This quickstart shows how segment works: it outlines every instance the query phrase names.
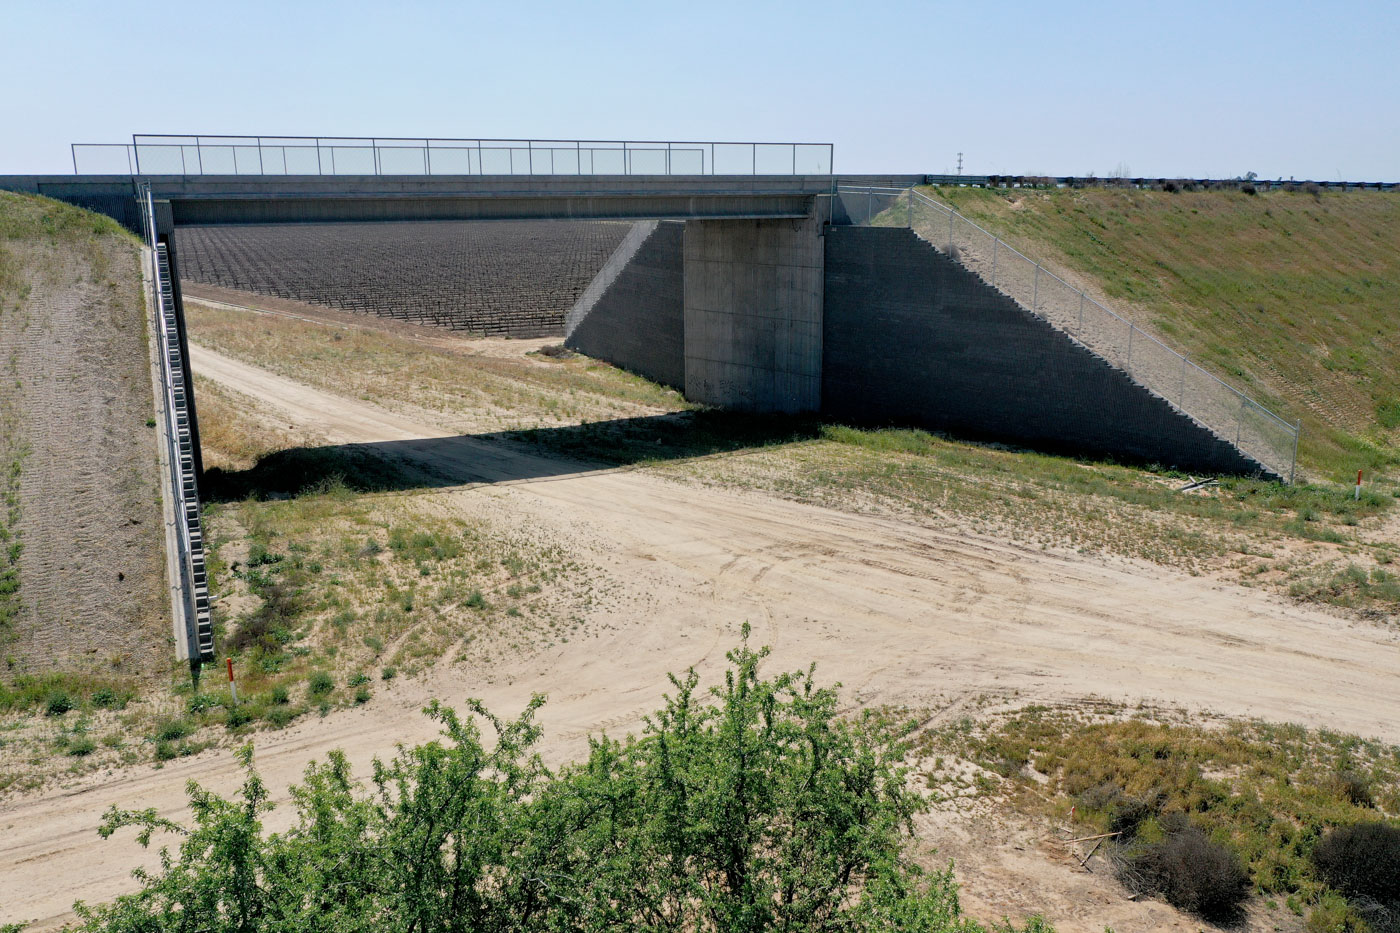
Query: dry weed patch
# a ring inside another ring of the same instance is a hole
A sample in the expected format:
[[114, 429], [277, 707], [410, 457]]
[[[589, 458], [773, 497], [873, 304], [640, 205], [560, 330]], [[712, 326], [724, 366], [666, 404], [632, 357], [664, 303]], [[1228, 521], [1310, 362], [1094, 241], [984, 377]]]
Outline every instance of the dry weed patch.
[[[987, 779], [987, 789], [1037, 813], [1070, 823], [1076, 834], [1117, 833], [1101, 851], [1131, 890], [1173, 898], [1173, 891], [1207, 898], [1238, 888], [1230, 866], [1238, 858], [1254, 891], [1281, 900], [1316, 931], [1352, 930], [1372, 908], [1332, 884], [1314, 857], [1320, 843], [1335, 828], [1379, 823], [1400, 827], [1400, 748], [1353, 736], [1257, 721], [1228, 721], [1161, 710], [1033, 706], [958, 723], [924, 736], [924, 760], [947, 756], [968, 761]], [[930, 786], [939, 791], [949, 779], [946, 769], [927, 768]]]
[[[241, 671], [250, 714], [279, 725], [277, 706], [302, 711], [367, 700], [374, 671], [416, 674], [446, 657], [486, 662], [507, 652], [530, 651], [582, 632], [575, 608], [587, 603], [594, 577], [561, 549], [541, 542], [525, 528], [502, 529], [485, 520], [466, 520], [433, 512], [430, 494], [357, 495], [342, 483], [328, 482], [288, 500], [234, 502], [211, 509], [221, 606], [217, 618], [225, 650]], [[278, 689], [289, 699], [276, 703]]]

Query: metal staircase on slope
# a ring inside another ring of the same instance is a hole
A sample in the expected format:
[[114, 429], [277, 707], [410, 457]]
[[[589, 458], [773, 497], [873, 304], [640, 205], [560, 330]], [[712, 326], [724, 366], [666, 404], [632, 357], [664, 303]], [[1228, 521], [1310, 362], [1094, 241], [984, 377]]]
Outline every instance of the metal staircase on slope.
[[201, 663], [214, 660], [211, 608], [198, 489], [199, 472], [193, 418], [192, 394], [181, 341], [174, 279], [167, 245], [159, 241], [154, 199], [148, 184], [138, 190], [149, 260], [154, 313], [153, 332], [157, 349], [161, 426], [168, 470], [164, 495], [168, 498], [170, 526], [167, 535], [171, 572], [177, 637], [184, 636], [177, 653], [196, 670]]
[[180, 494], [176, 500], [186, 548], [182, 563], [187, 574], [185, 600], [192, 612], [186, 628], [193, 622], [191, 660], [196, 656], [202, 661], [213, 661], [214, 651], [209, 592], [197, 482], [184, 362], [178, 337], [178, 326], [169, 259], [166, 244], [156, 244], [156, 255], [161, 318], [159, 331], [165, 372], [169, 388], [170, 418], [172, 425], [173, 469]]

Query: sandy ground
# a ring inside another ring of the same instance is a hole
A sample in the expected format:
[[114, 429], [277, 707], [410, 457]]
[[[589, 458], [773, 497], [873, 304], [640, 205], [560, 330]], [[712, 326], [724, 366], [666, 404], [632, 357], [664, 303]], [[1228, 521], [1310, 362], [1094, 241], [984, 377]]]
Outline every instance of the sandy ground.
[[[888, 517], [848, 514], [750, 493], [677, 484], [636, 470], [595, 470], [463, 437], [359, 401], [332, 395], [196, 347], [192, 359], [199, 375], [265, 401], [280, 424], [324, 436], [330, 443], [369, 444], [442, 477], [426, 508], [458, 516], [507, 516], [541, 529], [605, 569], [622, 591], [588, 637], [479, 672], [449, 664], [422, 680], [381, 690], [372, 704], [257, 738], [259, 768], [279, 792], [299, 776], [309, 758], [345, 747], [361, 775], [372, 756], [429, 737], [433, 729], [415, 711], [432, 695], [453, 702], [475, 695], [505, 713], [521, 706], [533, 691], [547, 692], [545, 757], [558, 762], [582, 751], [589, 730], [628, 731], [658, 704], [667, 673], [690, 665], [714, 675], [744, 620], [752, 621], [756, 640], [774, 646], [776, 665], [797, 667], [817, 660], [822, 679], [841, 681], [849, 703], [929, 707], [941, 718], [959, 716], [984, 698], [1012, 702], [1072, 700], [1092, 696], [1128, 703], [1143, 701], [1336, 728], [1400, 743], [1398, 635], [1242, 589], [1136, 562], [1062, 556]], [[211, 751], [164, 766], [97, 775], [72, 788], [10, 803], [0, 814], [0, 921], [38, 918], [43, 929], [61, 920], [74, 898], [100, 902], [131, 886], [127, 872], [140, 855], [129, 836], [101, 843], [93, 831], [107, 805], [152, 807], [178, 814], [186, 779], [232, 791], [239, 776], [229, 753]], [[967, 904], [983, 920], [1040, 908], [1064, 931], [1200, 928], [1161, 905], [1129, 902], [1109, 879], [1082, 872], [1055, 850], [1049, 827], [1015, 825], [975, 814], [927, 818], [923, 838], [957, 858]]]

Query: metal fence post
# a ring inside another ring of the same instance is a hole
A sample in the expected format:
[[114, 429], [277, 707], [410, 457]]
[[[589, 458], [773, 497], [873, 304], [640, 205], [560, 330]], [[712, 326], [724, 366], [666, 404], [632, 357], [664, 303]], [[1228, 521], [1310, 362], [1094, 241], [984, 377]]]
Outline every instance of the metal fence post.
[[1301, 419], [1295, 420], [1295, 434], [1292, 459], [1290, 467], [1289, 485], [1293, 485], [1296, 475], [1296, 467], [1301, 429]]
[[258, 137], [257, 142], [259, 165], [259, 175], [265, 174], [264, 167], [261, 137]]
[[316, 140], [316, 148], [318, 164], [318, 175], [324, 174], [322, 164], [321, 147], [319, 137]]

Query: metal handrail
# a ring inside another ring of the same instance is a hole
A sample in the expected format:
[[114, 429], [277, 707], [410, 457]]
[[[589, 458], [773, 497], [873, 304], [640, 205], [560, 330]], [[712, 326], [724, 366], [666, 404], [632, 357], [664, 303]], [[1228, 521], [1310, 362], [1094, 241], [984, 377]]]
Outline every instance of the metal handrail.
[[192, 537], [184, 489], [178, 438], [178, 416], [169, 353], [172, 337], [165, 319], [153, 194], [149, 185], [141, 186], [141, 195], [138, 199], [142, 214], [144, 237], [148, 246], [155, 331], [161, 364], [159, 368], [164, 409], [164, 425], [168, 470], [167, 480], [174, 516], [178, 552], [176, 559], [180, 574], [180, 603], [184, 616], [182, 620], [190, 658], [199, 658], [199, 649], [196, 638], [197, 620]]
[[[913, 189], [872, 186], [837, 186], [837, 193], [863, 194], [894, 198], [909, 197], [908, 226], [913, 229], [913, 199], [949, 216], [950, 245], [952, 238], [952, 223], [957, 220], [990, 239], [996, 252], [1007, 250], [1027, 263], [1035, 266], [1037, 276], [1045, 275], [1128, 328], [1130, 361], [1133, 335], [1140, 335], [1181, 363], [1184, 383], [1186, 368], [1207, 377], [1211, 382], [1233, 394], [1239, 400], [1242, 410], [1246, 406], [1264, 415], [1279, 428], [1290, 433], [1293, 443], [1292, 459], [1288, 466], [1288, 480], [1291, 484], [1296, 478], [1296, 453], [1301, 431], [1301, 421], [1290, 422], [1248, 396], [1244, 392], [1203, 368], [1197, 363], [1088, 295], [1086, 291], [1069, 283], [1044, 267], [1042, 262], [1034, 260], [953, 208]], [[1185, 407], [1184, 396], [1176, 403], [1152, 385], [1140, 381], [1139, 383], [1214, 433], [1219, 433]], [[1030, 311], [1060, 329], [1064, 329], [1033, 306]], [[1237, 421], [1236, 441], [1241, 440]], [[993, 280], [990, 285], [1001, 290]]]
[[[179, 151], [181, 174], [284, 175], [288, 174], [437, 175], [521, 174], [526, 175], [832, 175], [835, 148], [831, 143], [797, 142], [662, 140], [533, 140], [498, 138], [363, 137], [160, 135], [135, 134], [129, 144], [73, 143], [70, 147], [75, 174], [80, 174], [79, 155], [100, 149], [124, 149], [130, 175], [150, 174], [153, 153]], [[421, 152], [419, 171], [385, 171], [384, 153]], [[434, 153], [464, 153], [465, 169], [446, 171], [433, 164]], [[353, 150], [365, 164], [366, 171], [337, 171], [335, 154]], [[307, 172], [289, 172], [288, 151], [305, 152]], [[232, 172], [213, 172], [206, 169], [205, 155], [231, 165]], [[617, 159], [617, 171], [598, 171], [600, 155], [606, 160]], [[505, 160], [502, 171], [486, 171], [486, 157]], [[656, 162], [643, 166], [657, 171], [638, 171], [638, 155]], [[247, 165], [240, 166], [240, 150]]]

